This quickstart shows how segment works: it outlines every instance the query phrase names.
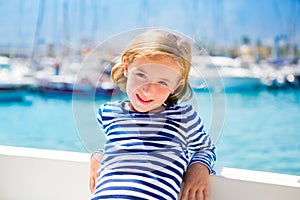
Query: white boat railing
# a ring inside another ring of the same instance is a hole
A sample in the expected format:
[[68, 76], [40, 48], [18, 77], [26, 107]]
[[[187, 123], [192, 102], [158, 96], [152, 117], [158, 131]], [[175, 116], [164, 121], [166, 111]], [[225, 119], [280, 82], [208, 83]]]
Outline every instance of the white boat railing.
[[[90, 194], [88, 189], [89, 173], [89, 161], [90, 157], [88, 153], [82, 153], [61, 151], [16, 147], [4, 146], [0, 146], [0, 160], [1, 166], [0, 175], [1, 179], [0, 184], [0, 199], [7, 200], [55, 200], [65, 199], [80, 200], [88, 199]], [[300, 200], [300, 176], [289, 175], [255, 171], [229, 168], [223, 168], [218, 171], [217, 176], [212, 176], [210, 184], [210, 200], [283, 200]]]

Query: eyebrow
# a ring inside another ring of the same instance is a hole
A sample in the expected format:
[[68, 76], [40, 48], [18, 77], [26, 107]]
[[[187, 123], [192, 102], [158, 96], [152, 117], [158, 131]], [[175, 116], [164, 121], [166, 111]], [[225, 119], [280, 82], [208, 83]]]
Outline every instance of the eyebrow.
[[[169, 83], [171, 83], [171, 80], [167, 78], [162, 77], [158, 77], [159, 80], [165, 81]], [[147, 72], [142, 69], [138, 68], [135, 70], [142, 72], [146, 74], [149, 74]]]

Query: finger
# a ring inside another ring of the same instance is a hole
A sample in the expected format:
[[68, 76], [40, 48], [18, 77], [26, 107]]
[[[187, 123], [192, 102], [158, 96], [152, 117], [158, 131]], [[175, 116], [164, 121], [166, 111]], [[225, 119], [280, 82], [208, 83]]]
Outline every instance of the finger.
[[204, 189], [203, 193], [204, 197], [204, 200], [208, 200], [208, 198], [209, 194], [207, 189]]
[[[202, 200], [202, 191], [197, 191], [196, 196], [196, 200]], [[208, 200], [206, 199], [204, 198], [204, 200]]]
[[188, 190], [184, 188], [183, 189], [181, 195], [180, 200], [187, 200]]
[[92, 177], [90, 177], [89, 185], [91, 193], [93, 193], [95, 188], [95, 179]]
[[195, 195], [196, 191], [192, 190], [190, 190], [188, 196], [188, 200], [194, 200], [195, 199]]

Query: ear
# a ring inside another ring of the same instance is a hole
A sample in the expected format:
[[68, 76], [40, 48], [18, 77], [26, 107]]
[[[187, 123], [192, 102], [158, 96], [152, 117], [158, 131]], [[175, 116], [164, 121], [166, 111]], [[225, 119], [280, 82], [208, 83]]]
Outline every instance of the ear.
[[181, 79], [179, 82], [177, 87], [178, 87], [185, 84], [185, 79]]
[[179, 87], [185, 84], [185, 79], [181, 79], [178, 83], [175, 89], [175, 90]]
[[125, 56], [125, 58], [123, 58], [122, 62], [123, 64], [124, 76], [127, 77], [128, 71], [128, 67], [129, 63], [128, 65], [128, 60]]
[[176, 91], [178, 88], [179, 87], [185, 84], [185, 79], [181, 79], [175, 87], [172, 93], [173, 95], [174, 91]]

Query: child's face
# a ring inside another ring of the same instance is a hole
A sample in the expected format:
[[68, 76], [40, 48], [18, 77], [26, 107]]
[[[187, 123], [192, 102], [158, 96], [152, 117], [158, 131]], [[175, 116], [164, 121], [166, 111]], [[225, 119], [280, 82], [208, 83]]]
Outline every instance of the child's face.
[[130, 101], [132, 107], [136, 110], [140, 112], [147, 112], [156, 110], [161, 109], [163, 104], [171, 93], [180, 85], [183, 84], [184, 80], [181, 75], [179, 66], [173, 59], [166, 57], [153, 57], [155, 58], [148, 59], [142, 58], [134, 60], [134, 62], [129, 65], [125, 62], [124, 65], [124, 71], [127, 76], [127, 80], [126, 91]]

